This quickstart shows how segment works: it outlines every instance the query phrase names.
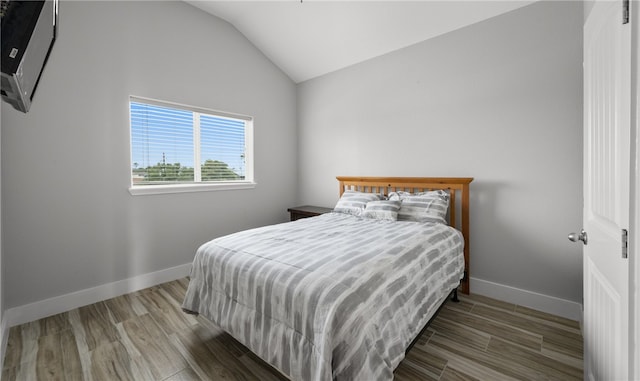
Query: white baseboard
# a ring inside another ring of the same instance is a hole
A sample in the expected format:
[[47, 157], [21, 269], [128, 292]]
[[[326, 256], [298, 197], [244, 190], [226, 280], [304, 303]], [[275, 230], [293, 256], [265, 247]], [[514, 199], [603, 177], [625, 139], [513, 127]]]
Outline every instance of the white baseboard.
[[22, 324], [98, 302], [174, 280], [187, 276], [191, 268], [191, 263], [190, 263], [118, 281], [71, 293], [8, 309], [5, 313], [2, 323], [2, 332], [3, 346], [10, 327]]
[[582, 305], [579, 303], [529, 291], [488, 281], [471, 277], [471, 292], [477, 294], [485, 296], [552, 314], [581, 322], [582, 320]]
[[4, 369], [4, 360], [8, 341], [9, 331], [9, 327], [7, 323], [6, 313], [2, 315], [0, 311], [0, 365], [0, 369]]
[[[9, 309], [5, 312], [0, 325], [0, 363], [4, 358], [8, 337], [9, 328], [87, 305], [184, 277], [188, 275], [191, 267], [191, 262], [182, 265], [122, 280], [67, 294]], [[500, 300], [579, 321], [582, 321], [582, 305], [578, 303], [500, 284], [471, 277], [471, 288], [473, 293], [486, 296]]]

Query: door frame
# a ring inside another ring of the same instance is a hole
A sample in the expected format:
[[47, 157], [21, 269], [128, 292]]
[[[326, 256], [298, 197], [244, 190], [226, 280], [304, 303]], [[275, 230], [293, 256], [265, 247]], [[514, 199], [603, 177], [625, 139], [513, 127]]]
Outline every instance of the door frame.
[[629, 241], [631, 255], [630, 260], [632, 268], [630, 275], [631, 314], [630, 318], [632, 323], [630, 327], [633, 339], [630, 344], [631, 348], [630, 375], [635, 379], [640, 380], [640, 243], [640, 122], [640, 84], [640, 0], [634, 0], [630, 2], [631, 36], [631, 81], [632, 85], [631, 96], [631, 144], [632, 170], [630, 183], [631, 187], [631, 203], [630, 230], [632, 234]]

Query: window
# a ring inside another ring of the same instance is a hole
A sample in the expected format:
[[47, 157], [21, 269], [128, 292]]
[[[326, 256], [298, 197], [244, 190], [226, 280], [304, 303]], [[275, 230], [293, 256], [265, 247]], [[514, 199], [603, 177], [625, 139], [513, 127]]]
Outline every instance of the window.
[[131, 162], [131, 194], [162, 193], [222, 189], [231, 189], [253, 187], [252, 134], [253, 122], [251, 117], [220, 112], [194, 107], [130, 96]]

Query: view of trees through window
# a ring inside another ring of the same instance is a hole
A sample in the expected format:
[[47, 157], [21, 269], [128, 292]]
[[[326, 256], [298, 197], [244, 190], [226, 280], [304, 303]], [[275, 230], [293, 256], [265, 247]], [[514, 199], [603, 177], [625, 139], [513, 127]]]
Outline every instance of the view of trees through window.
[[132, 185], [202, 182], [219, 182], [245, 180], [246, 158], [245, 145], [246, 135], [245, 120], [204, 113], [183, 108], [174, 108], [156, 101], [148, 103], [132, 99], [130, 103], [132, 158]]
[[[194, 182], [194, 167], [183, 166], [179, 163], [170, 163], [162, 162], [155, 165], [144, 168], [138, 168], [139, 163], [134, 163], [134, 167], [132, 171], [134, 179], [139, 179], [133, 183], [152, 182]], [[205, 182], [209, 181], [244, 180], [244, 176], [238, 173], [224, 162], [216, 160], [206, 160], [201, 166], [201, 181]]]

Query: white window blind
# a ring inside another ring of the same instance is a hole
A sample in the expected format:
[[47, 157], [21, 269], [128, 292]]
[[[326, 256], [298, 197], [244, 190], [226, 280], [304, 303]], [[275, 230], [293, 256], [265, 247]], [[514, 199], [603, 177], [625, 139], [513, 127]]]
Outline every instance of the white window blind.
[[132, 188], [158, 185], [194, 184], [217, 184], [245, 182], [253, 182], [251, 145], [252, 131], [252, 118], [244, 116], [135, 97], [130, 97], [131, 159], [131, 180]]

